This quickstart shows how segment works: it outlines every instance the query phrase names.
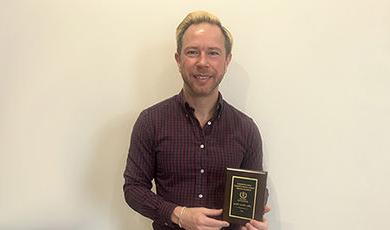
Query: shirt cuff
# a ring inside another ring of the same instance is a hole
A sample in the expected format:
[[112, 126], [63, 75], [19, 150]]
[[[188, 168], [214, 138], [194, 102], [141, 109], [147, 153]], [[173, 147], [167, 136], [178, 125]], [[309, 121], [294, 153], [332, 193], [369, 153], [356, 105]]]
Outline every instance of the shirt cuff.
[[164, 201], [161, 205], [159, 211], [159, 216], [157, 220], [156, 221], [164, 225], [172, 227], [174, 226], [178, 226], [176, 224], [172, 222], [171, 217], [173, 210], [179, 205], [170, 202]]

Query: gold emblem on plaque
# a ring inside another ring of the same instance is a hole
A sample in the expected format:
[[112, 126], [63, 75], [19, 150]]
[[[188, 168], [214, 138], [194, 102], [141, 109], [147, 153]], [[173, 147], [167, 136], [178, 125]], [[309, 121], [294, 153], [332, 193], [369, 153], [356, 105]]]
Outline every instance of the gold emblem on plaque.
[[242, 200], [246, 200], [247, 196], [247, 193], [243, 191], [239, 193], [239, 195]]

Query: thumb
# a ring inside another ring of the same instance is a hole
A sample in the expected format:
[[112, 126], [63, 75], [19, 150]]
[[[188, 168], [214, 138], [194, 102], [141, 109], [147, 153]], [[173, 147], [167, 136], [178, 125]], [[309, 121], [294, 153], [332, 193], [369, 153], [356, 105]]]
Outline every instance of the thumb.
[[222, 209], [209, 209], [205, 208], [201, 211], [203, 211], [203, 215], [204, 214], [207, 216], [217, 216], [222, 214]]
[[270, 212], [271, 211], [271, 207], [268, 205], [266, 205], [264, 209], [264, 214]]

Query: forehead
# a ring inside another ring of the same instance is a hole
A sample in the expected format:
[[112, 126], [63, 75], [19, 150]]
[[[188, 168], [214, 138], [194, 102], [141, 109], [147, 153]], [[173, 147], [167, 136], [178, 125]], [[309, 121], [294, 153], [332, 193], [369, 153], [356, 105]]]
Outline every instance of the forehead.
[[223, 49], [224, 47], [224, 37], [222, 32], [220, 28], [216, 25], [211, 24], [207, 23], [202, 23], [200, 24], [194, 24], [189, 27], [188, 28], [185, 32], [183, 38], [183, 48], [190, 46], [196, 46], [194, 47], [202, 46], [211, 47], [215, 47]]

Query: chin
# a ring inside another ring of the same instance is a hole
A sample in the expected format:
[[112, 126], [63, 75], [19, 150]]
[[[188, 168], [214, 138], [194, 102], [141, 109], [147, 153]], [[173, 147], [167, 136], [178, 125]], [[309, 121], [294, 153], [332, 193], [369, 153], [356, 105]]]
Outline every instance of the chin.
[[205, 97], [213, 95], [214, 91], [215, 90], [197, 90], [199, 91], [194, 91], [194, 95], [198, 96], [199, 97]]

